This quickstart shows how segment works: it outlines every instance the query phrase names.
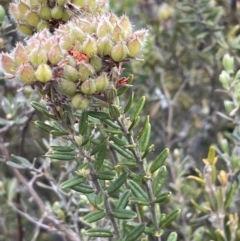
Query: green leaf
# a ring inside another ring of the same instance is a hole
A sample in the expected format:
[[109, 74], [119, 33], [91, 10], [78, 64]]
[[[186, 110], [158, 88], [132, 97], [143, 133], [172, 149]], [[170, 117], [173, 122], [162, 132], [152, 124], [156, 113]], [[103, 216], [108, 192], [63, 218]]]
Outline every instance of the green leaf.
[[12, 179], [8, 181], [7, 188], [8, 201], [12, 201], [15, 196], [16, 196], [17, 188], [17, 183], [18, 183], [16, 178], [12, 178]]
[[102, 119], [109, 119], [110, 117], [108, 116], [110, 115], [104, 112], [93, 111], [89, 111], [87, 112], [88, 114], [89, 115], [93, 117], [101, 120]]
[[108, 119], [103, 119], [103, 122], [109, 126], [115, 129], [121, 129], [119, 125], [112, 121]]
[[40, 121], [36, 121], [34, 122], [37, 127], [48, 133], [49, 133], [53, 130], [55, 130], [52, 126], [44, 123]]
[[112, 119], [117, 119], [120, 115], [121, 114], [120, 111], [119, 107], [116, 105], [113, 104], [109, 106], [109, 114]]
[[145, 151], [142, 156], [142, 159], [144, 159], [149, 153], [153, 151], [155, 147], [153, 143], [152, 145], [149, 146]]
[[172, 192], [167, 192], [163, 193], [157, 196], [155, 200], [155, 203], [161, 203], [168, 199], [170, 197], [171, 193]]
[[115, 178], [116, 176], [116, 172], [114, 171], [99, 171], [97, 174], [97, 178], [101, 180], [111, 180]]
[[75, 158], [75, 154], [71, 152], [67, 153], [63, 152], [57, 152], [57, 151], [53, 153], [46, 153], [45, 156], [50, 158], [53, 159], [61, 160], [65, 161], [74, 160]]
[[139, 236], [144, 232], [145, 227], [145, 223], [142, 223], [138, 225], [132, 229], [130, 233], [126, 236], [125, 240], [128, 241], [136, 241]]
[[101, 228], [90, 228], [92, 229], [88, 229], [86, 232], [87, 235], [91, 237], [112, 237], [114, 236], [110, 230]]
[[144, 106], [146, 98], [144, 97], [146, 96], [142, 96], [135, 106], [132, 107], [131, 113], [130, 115], [130, 119], [132, 122], [138, 117], [142, 110]]
[[80, 184], [79, 184], [75, 186], [74, 186], [70, 188], [76, 191], [79, 192], [86, 194], [89, 194], [94, 192], [94, 189], [90, 186], [82, 183]]
[[135, 121], [133, 121], [128, 129], [129, 132], [139, 124], [141, 119], [140, 116], [137, 117], [133, 120]]
[[88, 113], [87, 111], [83, 111], [80, 119], [79, 128], [79, 133], [80, 135], [84, 135], [87, 129], [88, 125]]
[[171, 232], [169, 236], [168, 237], [167, 241], [177, 241], [178, 236], [176, 232]]
[[73, 147], [67, 146], [50, 146], [50, 149], [54, 150], [52, 151], [63, 152], [71, 152], [75, 149]]
[[128, 141], [125, 141], [113, 135], [111, 135], [110, 137], [110, 141], [111, 139], [115, 144], [119, 146], [123, 146], [129, 143], [126, 142]]
[[141, 188], [139, 184], [132, 180], [129, 180], [128, 183], [129, 187], [134, 195], [139, 198], [140, 198], [144, 199], [148, 201], [148, 197], [146, 192]]
[[28, 117], [24, 116], [23, 117], [19, 118], [21, 117], [17, 117], [14, 121], [15, 124], [17, 125], [21, 125], [25, 123], [28, 119]]
[[136, 217], [137, 215], [137, 213], [133, 211], [129, 210], [121, 209], [119, 209], [113, 212], [113, 216], [118, 219], [131, 219]]
[[50, 114], [49, 113], [49, 112], [46, 106], [42, 103], [38, 101], [32, 101], [31, 104], [32, 107], [36, 110], [42, 113], [46, 116], [51, 118], [52, 119], [56, 119], [54, 120], [58, 119], [54, 116]]
[[12, 122], [6, 119], [0, 118], [0, 125], [4, 125], [3, 126], [8, 124]]
[[153, 181], [153, 186], [152, 184], [153, 192], [154, 196], [157, 196], [163, 187], [164, 186], [167, 174], [167, 170], [165, 166], [161, 166], [163, 167], [160, 167], [158, 172], [156, 176]]
[[86, 178], [81, 176], [75, 176], [73, 177], [72, 177], [69, 179], [61, 183], [60, 187], [63, 188], [61, 189], [71, 188], [79, 184], [80, 184], [85, 181]]
[[130, 202], [138, 205], [145, 206], [149, 206], [150, 203], [147, 201], [145, 201], [147, 200], [142, 198], [136, 197], [131, 197], [129, 200]]
[[121, 155], [125, 157], [130, 159], [134, 159], [134, 157], [132, 153], [132, 152], [117, 145], [112, 143], [111, 146], [111, 147]]
[[11, 161], [7, 161], [7, 165], [8, 165], [14, 168], [19, 169], [25, 169], [26, 167], [24, 165], [16, 163]]
[[106, 144], [108, 137], [105, 138], [105, 139], [99, 142], [99, 144], [95, 145], [92, 149], [91, 153], [90, 154], [91, 156], [96, 154], [98, 152], [103, 148], [106, 148]]
[[31, 169], [33, 166], [28, 160], [22, 157], [18, 156], [16, 156], [12, 154], [11, 157], [12, 155], [12, 160], [15, 162], [19, 162], [20, 163], [25, 167]]
[[148, 127], [149, 122], [150, 124], [149, 120], [149, 116], [150, 115], [146, 116], [146, 118], [144, 122], [143, 126], [140, 131], [137, 137], [138, 141], [146, 131], [146, 130]]
[[138, 147], [139, 145], [139, 150], [142, 152], [144, 152], [148, 146], [149, 140], [150, 140], [151, 130], [151, 125], [152, 124], [148, 123], [147, 128], [144, 130], [146, 130], [143, 134], [141, 138], [139, 140]]
[[98, 170], [102, 167], [106, 154], [107, 148], [105, 144], [104, 146], [97, 154], [94, 164], [94, 168], [97, 170]]
[[111, 194], [115, 192], [123, 185], [127, 178], [128, 174], [128, 173], [125, 172], [123, 173], [111, 183], [107, 189], [108, 194]]
[[88, 222], [86, 223], [90, 223], [98, 221], [105, 217], [106, 214], [102, 211], [99, 210], [95, 211], [89, 213], [83, 217], [83, 221]]
[[126, 105], [124, 109], [124, 114], [126, 114], [128, 112], [132, 105], [134, 97], [134, 92], [132, 92], [127, 104]]
[[182, 210], [178, 209], [176, 210], [175, 210], [168, 215], [163, 219], [162, 219], [160, 224], [162, 228], [165, 228], [169, 226], [177, 217], [180, 213], [181, 211]]
[[227, 193], [226, 195], [226, 199], [224, 205], [225, 209], [229, 208], [230, 204], [231, 206], [232, 200], [233, 199], [236, 189], [237, 191], [238, 186], [239, 185], [235, 182], [231, 184], [230, 189]]
[[129, 201], [129, 197], [131, 196], [131, 191], [129, 190], [125, 190], [121, 195], [117, 201], [116, 205], [116, 209], [125, 209]]
[[153, 173], [161, 167], [164, 163], [167, 158], [169, 153], [169, 149], [167, 148], [165, 148], [154, 160], [151, 165], [149, 170], [152, 174]]
[[9, 101], [6, 97], [3, 97], [1, 104], [3, 111], [4, 111], [5, 115], [11, 114], [12, 112], [11, 103]]

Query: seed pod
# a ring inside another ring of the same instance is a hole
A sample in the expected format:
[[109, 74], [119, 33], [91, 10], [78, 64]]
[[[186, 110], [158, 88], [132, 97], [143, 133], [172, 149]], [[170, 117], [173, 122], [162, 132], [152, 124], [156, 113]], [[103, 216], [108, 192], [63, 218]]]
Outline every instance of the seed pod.
[[33, 66], [31, 64], [27, 63], [28, 64], [24, 64], [19, 67], [17, 71], [17, 74], [21, 81], [25, 84], [30, 85], [34, 83], [35, 82], [35, 78], [34, 71], [35, 73]]
[[41, 64], [46, 64], [48, 60], [47, 54], [45, 50], [45, 49], [40, 46], [39, 47], [32, 50], [32, 51], [29, 55], [29, 59], [31, 63], [35, 66], [37, 66]]
[[79, 65], [78, 69], [79, 71], [79, 76], [82, 81], [86, 81], [89, 77], [93, 76], [95, 73], [93, 66], [87, 63], [83, 62], [82, 61]]
[[113, 26], [109, 20], [108, 20], [103, 16], [101, 19], [100, 23], [98, 25], [97, 30], [96, 32], [98, 37], [101, 38], [107, 35], [112, 33], [113, 29]]
[[67, 0], [57, 0], [57, 4], [60, 6], [64, 6], [67, 2]]
[[126, 45], [123, 41], [119, 42], [112, 48], [111, 54], [111, 58], [116, 62], [120, 62], [126, 58], [129, 52], [128, 53], [128, 49]]
[[36, 77], [38, 81], [45, 83], [52, 79], [52, 71], [50, 67], [46, 64], [40, 64], [35, 72], [35, 77]]
[[16, 65], [13, 59], [13, 58], [6, 54], [2, 53], [1, 59], [2, 61], [2, 65], [6, 72], [11, 73], [9, 74], [14, 74], [16, 69]]
[[21, 43], [17, 43], [17, 45], [14, 52], [14, 60], [16, 64], [16, 65], [20, 65], [25, 62], [28, 62], [29, 60], [27, 55], [26, 50], [22, 44]]
[[96, 55], [94, 56], [90, 59], [90, 63], [93, 67], [96, 72], [98, 72], [102, 70], [102, 58], [100, 58], [100, 57]]
[[93, 37], [89, 36], [88, 36], [84, 42], [83, 44], [83, 48], [82, 46], [83, 51], [89, 58], [97, 54], [97, 49], [98, 51], [96, 41]]
[[70, 81], [77, 82], [79, 79], [79, 72], [75, 69], [77, 68], [75, 68], [70, 65], [65, 65], [63, 69], [63, 78], [68, 80]]
[[120, 20], [119, 23], [120, 26], [124, 29], [126, 36], [129, 36], [131, 34], [132, 30], [132, 26], [130, 21], [128, 17], [124, 14]]
[[113, 43], [110, 38], [111, 37], [107, 36], [103, 38], [100, 38], [97, 43], [98, 51], [101, 55], [106, 56], [106, 55], [110, 55], [113, 45]]
[[50, 8], [47, 6], [41, 6], [41, 8], [39, 10], [39, 14], [40, 18], [44, 19], [45, 20], [50, 20], [52, 17], [51, 12], [51, 8]]
[[72, 3], [78, 6], [83, 7], [85, 6], [85, 0], [72, 0]]
[[39, 5], [39, 1], [37, 0], [29, 0], [30, 7], [33, 9], [33, 8], [37, 8]]
[[72, 102], [73, 107], [76, 109], [81, 109], [83, 110], [87, 108], [89, 104], [89, 102], [87, 98], [81, 94], [76, 94], [72, 99], [71, 104]]
[[91, 95], [96, 92], [96, 85], [94, 80], [93, 79], [90, 79], [86, 80], [86, 81], [82, 83], [81, 87], [81, 91], [85, 94], [87, 95]]
[[66, 95], [73, 96], [76, 92], [76, 87], [75, 83], [72, 82], [62, 78], [59, 82], [59, 88], [62, 93]]
[[26, 16], [25, 18], [27, 23], [29, 23], [27, 24], [33, 27], [37, 27], [38, 23], [39, 23], [40, 19], [39, 15], [35, 12], [34, 11], [30, 11]]
[[20, 1], [17, 6], [18, 7], [19, 17], [19, 18], [24, 19], [25, 19], [27, 13], [30, 9], [30, 8], [27, 4], [22, 1]]
[[62, 18], [63, 12], [63, 8], [57, 5], [53, 8], [52, 7], [51, 14], [52, 18], [58, 20]]
[[69, 11], [65, 10], [64, 9], [62, 17], [62, 21], [66, 22], [69, 21], [72, 15], [73, 14]]
[[99, 75], [95, 81], [96, 85], [96, 91], [98, 92], [102, 92], [106, 90], [109, 85], [109, 79], [106, 72], [102, 72], [100, 76]]
[[117, 23], [119, 19], [118, 19], [117, 15], [111, 12], [109, 15], [109, 20], [110, 22], [113, 26], [117, 24], [115, 23]]
[[118, 41], [124, 40], [127, 36], [124, 29], [122, 28], [123, 27], [118, 24], [120, 23], [117, 23], [114, 28], [112, 32], [112, 38], [115, 43], [120, 42]]
[[57, 44], [53, 45], [51, 49], [48, 53], [48, 58], [51, 63], [51, 64], [56, 65], [61, 61], [62, 57], [62, 50], [59, 45], [59, 43], [55, 43]]
[[37, 31], [42, 31], [42, 30], [47, 28], [48, 30], [49, 26], [49, 23], [47, 21], [41, 20], [38, 24], [36, 28], [37, 28]]
[[128, 52], [129, 50], [129, 56], [134, 57], [136, 57], [139, 53], [141, 50], [143, 44], [141, 42], [138, 37], [136, 37], [132, 39], [127, 43]]
[[28, 35], [32, 35], [34, 31], [33, 28], [28, 25], [24, 24], [19, 24], [18, 28], [23, 34]]

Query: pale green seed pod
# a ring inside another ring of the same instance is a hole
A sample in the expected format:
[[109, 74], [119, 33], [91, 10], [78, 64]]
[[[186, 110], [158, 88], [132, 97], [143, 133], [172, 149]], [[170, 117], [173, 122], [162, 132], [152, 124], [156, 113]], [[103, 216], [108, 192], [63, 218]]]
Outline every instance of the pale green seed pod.
[[73, 82], [78, 82], [80, 76], [78, 70], [72, 66], [70, 65], [65, 65], [63, 68], [63, 78]]
[[51, 80], [53, 76], [51, 68], [46, 64], [40, 64], [35, 72], [35, 76], [37, 80], [43, 83], [45, 83]]
[[16, 65], [13, 59], [13, 58], [6, 54], [2, 53], [1, 55], [1, 59], [2, 65], [4, 69], [7, 73], [14, 74], [16, 70]]
[[46, 50], [40, 46], [38, 47], [40, 48], [36, 48], [32, 50], [32, 51], [29, 55], [29, 59], [31, 63], [35, 66], [39, 66], [38, 65], [47, 63], [48, 59]]
[[102, 74], [101, 72], [101, 75], [97, 77], [95, 81], [96, 87], [96, 91], [98, 92], [102, 92], [106, 90], [108, 88], [109, 84], [109, 79], [107, 73], [103, 72]]
[[86, 2], [86, 0], [72, 0], [72, 3], [78, 6], [83, 7], [85, 6]]
[[81, 94], [78, 94], [74, 95], [71, 101], [72, 104], [75, 109], [81, 109], [83, 110], [87, 108], [89, 104], [89, 102], [88, 98]]
[[122, 40], [125, 40], [127, 36], [125, 30], [122, 28], [123, 27], [118, 24], [120, 23], [117, 23], [114, 28], [112, 32], [112, 38], [115, 43], [116, 43]]
[[17, 75], [24, 84], [30, 85], [34, 83], [36, 79], [35, 76], [35, 71], [32, 65], [28, 63], [22, 65], [18, 68], [17, 73]]
[[93, 37], [89, 36], [88, 36], [84, 42], [83, 44], [83, 48], [82, 46], [83, 51], [89, 58], [97, 54], [98, 48], [97, 50], [97, 45], [96, 41]]
[[17, 5], [19, 14], [19, 18], [21, 19], [25, 19], [27, 12], [30, 11], [30, 6], [27, 5], [24, 1], [20, 1]]
[[93, 67], [96, 72], [98, 72], [102, 70], [103, 63], [102, 62], [102, 58], [98, 57], [100, 56], [94, 55], [96, 56], [91, 57], [89, 63], [90, 61], [90, 63]]
[[64, 6], [67, 2], [67, 0], [57, 0], [57, 4], [60, 6]]
[[76, 85], [75, 83], [68, 80], [62, 78], [62, 79], [59, 80], [59, 88], [61, 92], [62, 93], [66, 95], [73, 96], [76, 92]]
[[40, 19], [39, 15], [35, 12], [34, 11], [30, 11], [26, 16], [26, 20], [27, 24], [33, 27], [37, 27], [38, 23], [39, 23]]
[[41, 31], [45, 29], [49, 29], [49, 23], [47, 21], [41, 20], [38, 24], [36, 28], [37, 28], [37, 31]]
[[31, 26], [24, 24], [20, 24], [19, 23], [18, 28], [23, 34], [28, 35], [33, 35], [34, 31], [34, 30]]
[[28, 62], [29, 60], [28, 55], [27, 55], [25, 47], [20, 43], [17, 43], [17, 45], [14, 52], [14, 60], [17, 66], [18, 64], [18, 66], [21, 65], [23, 63]]
[[52, 18], [58, 20], [62, 18], [63, 14], [63, 8], [57, 5], [53, 8], [52, 8], [51, 12]]
[[50, 8], [47, 6], [41, 6], [41, 8], [39, 10], [39, 14], [40, 18], [44, 19], [45, 20], [50, 20], [52, 17], [51, 12], [51, 8]]
[[62, 59], [63, 55], [62, 50], [59, 45], [59, 43], [55, 43], [50, 50], [47, 55], [48, 55], [48, 60], [52, 63], [50, 64], [57, 65]]
[[140, 52], [142, 48], [142, 44], [138, 37], [136, 37], [132, 39], [127, 43], [127, 47], [129, 52], [129, 56], [134, 57], [136, 57]]
[[111, 52], [113, 47], [113, 43], [110, 38], [111, 37], [107, 36], [103, 38], [100, 38], [97, 43], [98, 53], [103, 56], [111, 55], [110, 54]]
[[111, 58], [116, 62], [120, 62], [126, 58], [128, 54], [129, 54], [128, 49], [126, 45], [123, 41], [119, 42], [112, 48], [111, 54]]
[[85, 81], [90, 77], [94, 75], [95, 73], [93, 66], [87, 63], [83, 62], [81, 62], [78, 67], [79, 73], [79, 77], [81, 81]]
[[83, 93], [87, 95], [91, 95], [95, 93], [96, 91], [96, 85], [94, 80], [93, 79], [90, 79], [86, 80], [86, 81], [82, 83], [81, 88], [82, 93]]
[[112, 33], [113, 29], [113, 27], [110, 21], [103, 16], [101, 19], [100, 23], [98, 25], [97, 30], [96, 32], [98, 37], [101, 38], [107, 35]]
[[124, 14], [121, 18], [119, 22], [119, 25], [123, 28], [125, 32], [127, 37], [132, 33], [132, 26], [130, 21], [128, 17]]
[[6, 14], [4, 7], [1, 5], [0, 6], [0, 23], [2, 23], [4, 21]]

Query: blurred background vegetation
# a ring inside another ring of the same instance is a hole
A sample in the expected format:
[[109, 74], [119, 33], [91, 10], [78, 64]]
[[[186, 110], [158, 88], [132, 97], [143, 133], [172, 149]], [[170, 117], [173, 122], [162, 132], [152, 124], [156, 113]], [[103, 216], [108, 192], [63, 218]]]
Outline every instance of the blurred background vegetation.
[[[155, 144], [156, 154], [166, 147], [170, 149], [168, 161], [169, 177], [164, 189], [172, 191], [171, 199], [162, 205], [162, 211], [170, 212], [179, 206], [183, 209], [180, 217], [168, 228], [168, 232], [175, 231], [179, 234], [179, 241], [201, 240], [228, 241], [240, 241], [239, 217], [240, 212], [237, 207], [240, 199], [239, 178], [240, 164], [239, 143], [240, 139], [238, 110], [229, 118], [229, 113], [225, 110], [224, 101], [233, 97], [233, 93], [224, 91], [219, 76], [223, 68], [222, 63], [223, 56], [227, 53], [235, 57], [235, 71], [239, 69], [240, 60], [239, 56], [240, 46], [240, 3], [233, 0], [127, 0], [117, 1], [111, 0], [110, 5], [112, 10], [119, 15], [126, 13], [134, 23], [137, 29], [147, 27], [149, 31], [148, 41], [145, 48], [143, 59], [125, 66], [125, 72], [135, 74], [135, 83], [133, 89], [135, 96], [145, 95], [147, 99], [145, 114], [150, 115], [153, 132], [151, 142]], [[30, 215], [38, 216], [38, 210], [33, 204], [30, 196], [21, 186], [17, 185], [12, 172], [5, 163], [10, 154], [21, 155], [40, 164], [47, 147], [47, 137], [33, 126], [32, 121], [43, 118], [39, 113], [35, 113], [29, 105], [30, 101], [39, 99], [35, 92], [27, 88], [19, 92], [20, 86], [17, 80], [6, 81], [1, 72], [0, 87], [0, 205], [0, 240], [11, 241], [31, 240], [35, 230], [33, 225], [15, 213], [7, 203], [9, 196], [13, 196], [20, 209], [27, 211]], [[15, 25], [8, 13], [8, 1], [1, 0], [0, 3], [6, 11], [6, 15], [0, 24], [0, 51], [8, 51], [15, 46], [17, 41], [24, 41], [24, 37], [15, 30]], [[202, 159], [207, 157], [210, 145], [216, 145], [218, 160], [213, 166], [217, 176], [211, 186], [216, 202], [211, 202], [210, 193], [206, 185], [202, 185], [195, 177], [206, 181], [208, 173], [207, 166]], [[57, 201], [57, 197], [44, 189], [36, 187], [47, 204], [51, 207]], [[60, 241], [62, 237], [55, 233], [48, 233], [40, 231], [38, 241], [51, 240]], [[58, 174], [60, 167], [56, 164], [54, 176]], [[27, 172], [23, 174], [27, 179], [31, 176]], [[217, 203], [223, 198], [224, 204]], [[19, 235], [25, 236], [21, 240]], [[151, 155], [154, 159], [155, 152]]]

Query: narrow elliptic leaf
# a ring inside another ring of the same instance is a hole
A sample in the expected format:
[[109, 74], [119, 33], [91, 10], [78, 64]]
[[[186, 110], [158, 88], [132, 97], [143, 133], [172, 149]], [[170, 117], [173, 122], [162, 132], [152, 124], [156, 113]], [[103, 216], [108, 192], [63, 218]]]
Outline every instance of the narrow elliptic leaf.
[[168, 199], [170, 197], [171, 193], [172, 192], [167, 192], [163, 193], [157, 196], [155, 200], [155, 203], [161, 203]]
[[129, 187], [134, 195], [139, 198], [140, 198], [144, 199], [148, 201], [148, 197], [146, 192], [141, 188], [139, 184], [132, 180], [129, 180], [128, 183]]
[[75, 149], [73, 147], [65, 146], [50, 146], [50, 149], [54, 150], [52, 151], [63, 152], [71, 152]]
[[74, 186], [70, 188], [76, 191], [79, 192], [86, 194], [89, 194], [94, 192], [94, 189], [90, 186], [82, 183], [80, 184], [79, 184], [75, 186]]
[[122, 131], [120, 129], [112, 128], [104, 128], [103, 130], [108, 133], [113, 134], [122, 134]]
[[115, 144], [119, 146], [123, 146], [128, 144], [128, 142], [121, 139], [113, 135], [111, 135], [110, 140], [112, 140]]
[[83, 111], [80, 119], [79, 128], [79, 133], [80, 135], [84, 135], [87, 129], [88, 123], [88, 113], [87, 111]]
[[12, 111], [11, 104], [7, 98], [5, 97], [3, 97], [1, 104], [3, 110], [6, 115], [11, 113]]
[[177, 217], [180, 213], [181, 211], [182, 210], [179, 209], [175, 210], [164, 218], [164, 219], [161, 220], [161, 227], [164, 228], [168, 227]]
[[111, 120], [107, 119], [103, 119], [103, 122], [109, 126], [115, 129], [121, 129], [120, 126]]
[[16, 163], [11, 161], [7, 161], [7, 165], [8, 165], [14, 168], [19, 169], [25, 169], [26, 167], [24, 165]]
[[153, 181], [153, 192], [154, 196], [157, 196], [163, 187], [164, 186], [167, 174], [167, 171], [166, 166], [161, 166], [159, 169], [159, 170], [156, 176]]
[[17, 190], [17, 183], [18, 183], [16, 178], [12, 178], [12, 179], [8, 181], [7, 188], [8, 199], [9, 201], [13, 201], [14, 196], [15, 197]]
[[117, 199], [116, 207], [117, 211], [119, 209], [125, 209], [129, 201], [129, 197], [131, 196], [131, 191], [129, 190], [125, 190], [120, 196], [118, 200]]
[[53, 115], [49, 114], [49, 112], [47, 108], [43, 103], [35, 101], [32, 101], [31, 104], [32, 107], [36, 110], [42, 113], [46, 116], [51, 118], [52, 119], [56, 120], [57, 118]]
[[115, 178], [116, 176], [116, 172], [114, 171], [99, 171], [97, 174], [97, 178], [101, 180], [111, 180]]
[[113, 216], [118, 219], [131, 219], [136, 217], [137, 215], [137, 213], [133, 211], [124, 209], [119, 209], [113, 212]]
[[30, 168], [30, 170], [33, 166], [28, 160], [22, 157], [18, 156], [16, 156], [12, 154], [11, 157], [12, 155], [12, 160], [15, 162], [19, 162], [20, 163], [27, 168]]
[[106, 138], [100, 142], [92, 148], [92, 150], [90, 154], [91, 156], [94, 155], [102, 149], [107, 147], [106, 146], [107, 138]]
[[169, 149], [167, 148], [165, 148], [154, 160], [151, 165], [149, 170], [152, 174], [153, 173], [161, 167], [164, 163], [167, 158], [169, 153]]
[[140, 118], [141, 120], [140, 116], [137, 116], [132, 122], [129, 128], [128, 129], [129, 133], [134, 127], [135, 129], [136, 125], [137, 127], [140, 122]]
[[97, 208], [102, 209], [103, 203], [104, 205], [104, 198], [105, 200], [104, 195], [105, 194], [101, 193], [96, 195], [95, 196], [94, 201]]
[[130, 233], [126, 236], [125, 240], [128, 241], [136, 241], [139, 236], [144, 232], [145, 227], [145, 223], [142, 223], [132, 229]]
[[67, 180], [62, 183], [61, 184], [60, 186], [62, 189], [71, 188], [79, 184], [80, 184], [85, 181], [86, 178], [81, 176], [74, 176]]
[[51, 133], [49, 134], [52, 134], [54, 136], [65, 136], [69, 134], [68, 132], [57, 130], [53, 130], [49, 132]]
[[87, 235], [91, 237], [112, 237], [114, 236], [111, 232], [110, 230], [101, 228], [90, 228], [92, 229], [88, 229], [86, 232]]
[[146, 130], [143, 134], [139, 140], [139, 149], [142, 153], [143, 152], [147, 149], [150, 138], [151, 132], [151, 125], [152, 124], [148, 123], [147, 128], [144, 130]]
[[136, 197], [131, 197], [129, 200], [130, 202], [141, 206], [149, 206], [149, 202], [147, 201], [145, 201], [147, 200], [142, 198]]
[[140, 131], [137, 137], [138, 141], [146, 131], [146, 130], [148, 127], [149, 122], [150, 124], [149, 120], [149, 116], [150, 115], [146, 116], [146, 118], [144, 122], [143, 126]]
[[228, 208], [232, 202], [232, 200], [234, 196], [235, 192], [238, 187], [237, 183], [235, 181], [230, 187], [230, 189], [226, 195], [226, 199], [224, 205], [226, 210]]
[[48, 133], [49, 133], [54, 130], [55, 130], [52, 126], [44, 123], [40, 121], [36, 121], [34, 122], [37, 127]]
[[123, 173], [111, 183], [107, 189], [108, 194], [111, 194], [115, 192], [123, 185], [127, 178], [128, 174], [128, 173], [125, 172]]
[[127, 104], [126, 105], [124, 109], [124, 114], [128, 112], [132, 105], [134, 97], [134, 92], [132, 92]]
[[107, 149], [106, 144], [105, 144], [102, 149], [98, 152], [94, 163], [94, 167], [97, 171], [98, 170], [102, 167], [106, 154]]
[[119, 146], [115, 144], [111, 144], [111, 147], [121, 155], [125, 157], [130, 159], [134, 159], [134, 157], [131, 151], [130, 151]]
[[88, 222], [86, 223], [90, 223], [98, 221], [105, 217], [106, 214], [102, 211], [99, 210], [95, 211], [89, 213], [83, 217], [83, 221]]
[[146, 98], [144, 97], [146, 96], [142, 96], [135, 106], [132, 107], [130, 116], [130, 120], [133, 121], [139, 116], [144, 106]]
[[109, 119], [109, 114], [108, 114], [104, 112], [93, 111], [89, 111], [87, 112], [88, 114], [89, 115], [95, 118], [100, 119]]
[[71, 152], [67, 153], [63, 152], [55, 152], [53, 153], [46, 153], [45, 156], [50, 158], [53, 159], [61, 160], [66, 161], [73, 160], [75, 158], [75, 154]]

